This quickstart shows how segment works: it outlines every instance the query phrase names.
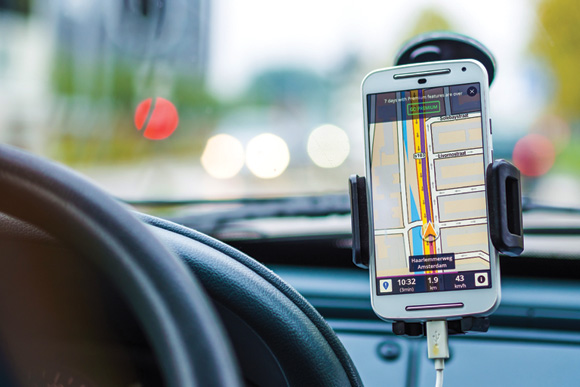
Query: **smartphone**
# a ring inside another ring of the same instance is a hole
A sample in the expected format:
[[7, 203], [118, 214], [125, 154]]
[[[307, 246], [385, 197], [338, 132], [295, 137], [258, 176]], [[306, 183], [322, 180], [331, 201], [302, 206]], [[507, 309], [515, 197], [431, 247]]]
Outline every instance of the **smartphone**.
[[498, 306], [500, 298], [500, 282], [498, 258], [490, 238], [485, 180], [485, 169], [493, 159], [491, 136], [491, 123], [488, 112], [488, 77], [484, 66], [473, 60], [454, 60], [392, 67], [371, 72], [362, 82], [365, 132], [367, 191], [369, 226], [369, 259], [372, 307], [378, 316], [388, 321], [424, 321], [430, 319], [489, 314]]

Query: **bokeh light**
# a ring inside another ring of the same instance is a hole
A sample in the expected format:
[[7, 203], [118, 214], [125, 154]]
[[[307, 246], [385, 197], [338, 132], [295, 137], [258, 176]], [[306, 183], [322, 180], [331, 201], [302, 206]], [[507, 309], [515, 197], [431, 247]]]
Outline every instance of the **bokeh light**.
[[163, 98], [157, 97], [154, 102], [152, 97], [143, 101], [136, 107], [134, 118], [134, 122], [138, 130], [145, 129], [143, 133], [144, 137], [153, 140], [160, 140], [168, 138], [174, 132], [178, 125], [179, 119], [177, 110], [171, 102]]
[[268, 179], [274, 178], [279, 176], [285, 171], [289, 164], [290, 159], [290, 155], [288, 147], [286, 143], [282, 138], [270, 133], [265, 133], [257, 136], [250, 140], [246, 149], [246, 164], [250, 171], [259, 178]]
[[202, 155], [201, 160], [202, 165], [208, 174], [217, 179], [226, 179], [231, 178], [238, 174], [244, 164], [244, 151], [242, 143], [233, 136], [225, 134], [219, 134], [212, 137], [208, 140]]
[[545, 136], [538, 134], [529, 134], [519, 139], [513, 150], [512, 158], [515, 166], [520, 169], [521, 173], [526, 176], [535, 177], [543, 175], [548, 172], [553, 165], [555, 160], [555, 150], [551, 141]]
[[308, 154], [314, 163], [318, 166], [324, 168], [334, 168], [340, 166], [346, 159], [350, 152], [350, 145], [348, 137], [344, 130], [336, 126], [329, 124], [325, 124], [314, 129], [311, 133], [308, 139], [307, 148]]

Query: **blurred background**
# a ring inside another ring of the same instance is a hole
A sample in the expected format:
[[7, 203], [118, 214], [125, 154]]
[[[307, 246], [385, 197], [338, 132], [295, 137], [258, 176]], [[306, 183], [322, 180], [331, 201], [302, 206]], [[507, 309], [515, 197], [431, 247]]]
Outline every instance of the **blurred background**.
[[465, 34], [482, 42], [495, 56], [498, 71], [490, 94], [495, 158], [511, 159], [524, 173], [524, 194], [541, 203], [580, 207], [580, 31], [577, 27], [580, 4], [573, 0], [528, 0], [475, 2], [459, 1], [310, 1], [274, 2], [263, 0], [0, 0], [0, 142], [12, 144], [71, 166], [120, 198], [131, 200], [167, 200], [247, 198], [346, 192], [349, 174], [364, 174], [363, 124], [360, 85], [365, 75], [376, 68], [392, 66], [397, 50], [408, 40], [421, 32], [446, 30]]

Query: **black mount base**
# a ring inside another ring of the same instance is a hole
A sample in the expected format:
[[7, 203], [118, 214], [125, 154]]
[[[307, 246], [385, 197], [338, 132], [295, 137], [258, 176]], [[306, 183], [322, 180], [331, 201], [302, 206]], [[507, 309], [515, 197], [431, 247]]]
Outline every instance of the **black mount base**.
[[[476, 317], [468, 316], [470, 317], [465, 317], [455, 320], [448, 320], [448, 331], [449, 335], [465, 334], [469, 332], [487, 332], [490, 325], [490, 321], [488, 317]], [[397, 321], [392, 324], [393, 333], [398, 336], [413, 337], [423, 337], [426, 333], [426, 322], [411, 322]]]

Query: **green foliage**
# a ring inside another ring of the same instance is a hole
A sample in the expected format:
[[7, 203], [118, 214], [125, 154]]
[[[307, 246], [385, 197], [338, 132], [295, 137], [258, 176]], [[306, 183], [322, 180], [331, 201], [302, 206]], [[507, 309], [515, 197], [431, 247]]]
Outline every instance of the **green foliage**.
[[219, 112], [220, 104], [218, 100], [208, 93], [202, 79], [181, 74], [176, 74], [174, 79], [173, 88], [173, 93], [172, 102], [177, 106], [179, 110], [184, 109], [192, 111], [203, 111], [207, 113], [217, 114]]
[[452, 29], [451, 25], [447, 19], [435, 8], [426, 8], [421, 12], [416, 21], [413, 28], [410, 33], [410, 39], [420, 34], [433, 31], [448, 31]]
[[173, 157], [183, 157], [187, 158], [193, 155], [200, 154], [203, 148], [203, 140], [212, 127], [212, 123], [207, 120], [200, 121], [186, 117], [180, 120], [178, 127], [171, 137], [160, 141], [150, 140], [144, 137], [142, 133], [135, 128], [132, 119], [132, 112], [127, 112], [107, 122], [112, 127], [107, 131], [102, 130], [84, 134], [67, 131], [54, 133], [50, 140], [51, 146], [51, 157], [70, 166], [115, 165], [119, 163], [128, 163], [168, 156]]
[[31, 10], [31, 0], [10, 0], [6, 2], [0, 1], [0, 12], [5, 11], [10, 11], [20, 13], [25, 15], [29, 15]]
[[553, 169], [555, 172], [559, 172], [568, 174], [577, 175], [579, 174], [578, 167], [580, 164], [580, 141], [577, 141], [569, 143], [557, 156]]
[[89, 63], [83, 61], [79, 54], [74, 54], [62, 49], [55, 57], [52, 70], [51, 84], [56, 94], [71, 97], [87, 97], [93, 100], [98, 100], [104, 98], [110, 99], [124, 107], [130, 107], [134, 100], [134, 66], [119, 59], [114, 59], [106, 63], [103, 59]]
[[[101, 164], [136, 161], [164, 155], [173, 156], [199, 154], [203, 147], [203, 140], [213, 128], [223, 109], [218, 101], [208, 93], [201, 79], [183, 73], [176, 70], [169, 79], [169, 95], [154, 95], [156, 78], [154, 72], [142, 79], [138, 77], [136, 62], [116, 56], [108, 56], [89, 61], [80, 54], [62, 50], [55, 57], [52, 70], [51, 85], [55, 94], [65, 98], [64, 106], [72, 113], [77, 112], [89, 102], [91, 107], [86, 115], [72, 114], [66, 115], [53, 135], [51, 141], [52, 157], [69, 165], [86, 165], [95, 164], [95, 159]], [[179, 125], [171, 137], [162, 141], [152, 141], [145, 138], [135, 127], [133, 121], [134, 110], [140, 99], [162, 97], [168, 99], [174, 103], [179, 113]], [[137, 89], [145, 95], [137, 95]]]
[[[119, 103], [123, 104], [124, 106], [129, 107], [133, 104], [134, 98], [134, 71], [135, 73], [134, 65], [119, 60], [115, 60], [112, 65], [111, 78], [112, 78], [110, 94], [108, 96]], [[99, 82], [98, 69], [95, 69], [95, 81]], [[95, 83], [94, 86], [98, 87]]]
[[273, 104], [291, 104], [299, 102], [307, 105], [312, 104], [319, 104], [328, 98], [329, 86], [327, 81], [313, 72], [304, 69], [284, 68], [278, 68], [265, 71], [259, 74], [253, 81], [246, 92], [243, 98], [246, 104], [264, 105], [269, 106]]
[[75, 89], [73, 77], [74, 77], [74, 57], [67, 52], [59, 52], [55, 57], [52, 69], [51, 83], [55, 93], [67, 96], [71, 96], [75, 94]]
[[531, 51], [546, 61], [553, 71], [557, 85], [553, 108], [555, 112], [569, 119], [580, 119], [580, 76], [579, 72], [580, 64], [580, 28], [578, 28], [578, 17], [580, 13], [580, 3], [576, 0], [544, 0], [538, 5], [536, 31], [531, 46]]

